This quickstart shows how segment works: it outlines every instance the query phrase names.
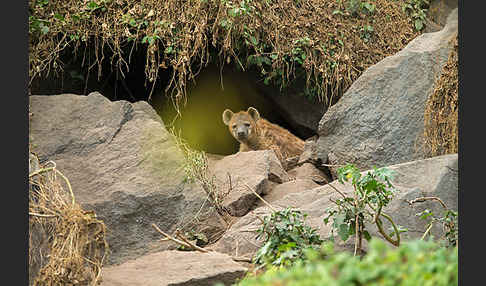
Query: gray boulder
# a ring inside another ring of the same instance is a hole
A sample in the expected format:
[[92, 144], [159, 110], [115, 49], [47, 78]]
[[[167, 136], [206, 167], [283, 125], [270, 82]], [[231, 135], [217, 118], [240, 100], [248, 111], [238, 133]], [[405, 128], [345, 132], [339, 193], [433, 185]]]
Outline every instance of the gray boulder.
[[217, 184], [222, 192], [227, 192], [222, 205], [234, 216], [243, 216], [254, 207], [258, 199], [248, 187], [249, 187], [259, 194], [267, 194], [273, 185], [272, 182], [277, 183], [282, 183], [289, 180], [289, 176], [282, 167], [275, 154], [272, 150], [262, 150], [258, 151], [239, 152], [235, 154], [227, 156], [213, 163], [211, 170], [215, 177]]
[[204, 253], [189, 251], [176, 251], [172, 250], [153, 253], [143, 256], [137, 259], [128, 261], [120, 265], [112, 266], [103, 268], [101, 286], [162, 286], [166, 285], [177, 286], [212, 286], [217, 283], [221, 283], [224, 285], [232, 285], [239, 278], [243, 277], [247, 269], [235, 262], [227, 255], [215, 252]]
[[168, 232], [191, 221], [201, 208], [206, 198], [205, 192], [193, 184], [186, 183], [183, 168], [183, 154], [177, 147], [160, 118], [148, 103], [144, 102], [131, 103], [124, 101], [111, 102], [100, 94], [95, 92], [85, 96], [66, 94], [51, 96], [30, 96], [30, 107], [34, 115], [31, 121], [31, 137], [41, 161], [52, 160], [56, 162], [58, 169], [70, 180], [76, 200], [85, 209], [95, 211], [98, 217], [104, 221], [107, 227], [107, 239], [111, 252], [108, 258], [107, 264], [119, 263], [146, 253], [166, 249], [171, 245], [166, 242], [160, 242], [160, 235], [150, 226], [153, 222], [163, 230]]
[[[398, 192], [392, 201], [383, 211], [391, 216], [395, 223], [404, 227], [408, 228], [409, 232], [401, 234], [402, 241], [418, 238], [424, 233], [427, 227], [427, 222], [418, 218], [416, 214], [428, 208], [438, 216], [442, 215], [444, 210], [440, 204], [432, 201], [428, 201], [410, 206], [408, 202], [418, 197], [431, 196], [439, 197], [446, 205], [450, 209], [457, 211], [458, 207], [458, 154], [452, 154], [390, 166], [396, 173], [392, 181]], [[327, 225], [322, 221], [328, 214], [324, 211], [335, 206], [331, 201], [341, 197], [332, 187], [336, 188], [346, 195], [351, 196], [354, 188], [348, 184], [344, 185], [335, 180], [327, 185], [289, 193], [271, 203], [273, 207], [280, 209], [291, 207], [298, 209], [308, 214], [306, 223], [312, 227], [318, 229], [322, 239], [329, 239], [331, 235], [331, 222]], [[256, 231], [261, 225], [261, 218], [272, 213], [265, 205], [252, 211], [238, 220], [223, 236], [220, 240], [209, 248], [232, 255], [237, 254], [244, 257], [252, 257], [264, 241], [256, 239]], [[338, 238], [336, 240], [338, 249], [353, 249], [353, 237], [345, 243]], [[441, 238], [444, 233], [440, 226], [436, 225], [431, 231], [435, 238]], [[368, 225], [367, 228], [372, 236], [382, 238], [375, 225]], [[385, 223], [385, 230], [389, 227]], [[363, 247], [367, 246], [365, 241]]]
[[[281, 184], [277, 184], [271, 189], [269, 193], [263, 196], [264, 200], [272, 204], [276, 202], [285, 196], [291, 193], [299, 192], [303, 192], [321, 186], [315, 182], [311, 179], [305, 178], [301, 178], [303, 179], [298, 178], [298, 179], [293, 180]], [[266, 206], [260, 199], [258, 202], [258, 206]]]
[[424, 122], [424, 111], [426, 102], [429, 95], [433, 90], [435, 81], [447, 59], [451, 49], [450, 40], [456, 36], [458, 29], [458, 21], [457, 8], [450, 14], [446, 26], [439, 32], [422, 34], [412, 41], [402, 50], [396, 54], [388, 57], [370, 67], [357, 79], [336, 104], [329, 108], [320, 121], [314, 156], [321, 162], [333, 165], [339, 165], [347, 163], [353, 163], [361, 169], [367, 169], [375, 166], [380, 167], [409, 161], [424, 158], [423, 151], [420, 145]]

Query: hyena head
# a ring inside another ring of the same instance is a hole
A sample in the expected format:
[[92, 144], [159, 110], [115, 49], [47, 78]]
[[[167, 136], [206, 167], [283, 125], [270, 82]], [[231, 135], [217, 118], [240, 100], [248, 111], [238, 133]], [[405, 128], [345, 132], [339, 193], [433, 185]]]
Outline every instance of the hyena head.
[[242, 111], [235, 113], [228, 109], [225, 110], [222, 115], [224, 124], [228, 126], [231, 133], [236, 140], [243, 143], [247, 143], [253, 138], [257, 136], [256, 131], [256, 127], [257, 121], [261, 118], [258, 112], [254, 107], [249, 107], [247, 111]]

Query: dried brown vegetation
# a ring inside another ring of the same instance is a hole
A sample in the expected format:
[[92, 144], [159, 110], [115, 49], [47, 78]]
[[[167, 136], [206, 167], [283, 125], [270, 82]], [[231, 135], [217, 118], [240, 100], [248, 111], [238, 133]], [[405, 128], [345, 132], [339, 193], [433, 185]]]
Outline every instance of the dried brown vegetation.
[[[364, 1], [308, 0], [145, 0], [138, 1], [119, 0], [29, 0], [29, 43], [30, 79], [64, 70], [60, 55], [68, 46], [83, 56], [83, 65], [87, 72], [97, 67], [99, 79], [102, 73], [102, 62], [107, 61], [123, 75], [129, 69], [133, 50], [142, 48], [146, 50], [146, 82], [150, 96], [161, 69], [170, 69], [171, 77], [166, 90], [178, 104], [186, 95], [186, 85], [210, 62], [233, 63], [244, 70], [254, 67], [261, 73], [265, 83], [283, 87], [296, 78], [306, 79], [309, 94], [327, 100], [344, 92], [364, 70], [384, 58], [397, 52], [420, 33], [413, 29], [412, 19], [402, 9], [403, 1], [376, 0]], [[351, 7], [349, 3], [368, 4], [366, 9], [362, 6]], [[90, 43], [94, 48], [87, 48]]]
[[431, 157], [458, 152], [458, 37], [456, 36], [452, 41], [453, 47], [449, 55], [448, 59], [436, 84], [432, 94], [427, 101], [424, 117], [424, 150], [427, 157]]
[[[29, 192], [29, 275], [32, 285], [97, 285], [101, 274], [101, 269], [108, 247], [105, 237], [106, 228], [103, 222], [97, 218], [94, 212], [84, 210], [76, 203], [68, 180], [54, 167], [39, 169], [28, 176], [31, 186]], [[66, 186], [70, 192], [65, 191]]]

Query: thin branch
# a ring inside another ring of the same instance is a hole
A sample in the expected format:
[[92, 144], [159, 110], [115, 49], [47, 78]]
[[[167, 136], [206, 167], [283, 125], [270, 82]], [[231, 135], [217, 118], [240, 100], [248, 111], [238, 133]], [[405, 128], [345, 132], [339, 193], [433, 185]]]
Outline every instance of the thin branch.
[[182, 241], [179, 240], [173, 237], [168, 234], [167, 234], [161, 230], [156, 225], [152, 223], [152, 227], [167, 238], [179, 244], [190, 248], [191, 246]]
[[72, 203], [74, 206], [75, 202], [75, 197], [73, 193], [71, 185], [69, 181], [61, 172], [56, 169], [55, 170], [56, 172], [61, 175], [61, 176], [65, 181], [68, 187], [70, 194], [72, 198]]
[[233, 256], [231, 257], [233, 261], [238, 262], [245, 262], [252, 263], [252, 259], [251, 258], [243, 257], [237, 257]]
[[436, 197], [419, 197], [421, 198], [417, 198], [411, 201], [407, 201], [411, 207], [414, 203], [420, 202], [424, 202], [428, 200], [435, 200], [439, 202], [446, 210], [448, 209], [445, 204], [440, 198]]
[[30, 212], [29, 213], [30, 216], [46, 217], [57, 217], [57, 215], [41, 214]]
[[421, 240], [425, 240], [424, 239], [431, 229], [433, 225], [433, 223], [430, 223], [427, 229], [421, 238]]
[[359, 231], [359, 214], [356, 214], [355, 221], [355, 235], [356, 233], [355, 241], [354, 256], [356, 256], [358, 247]]
[[245, 186], [252, 192], [266, 205], [274, 212], [277, 212], [277, 210], [270, 204], [266, 201], [258, 194], [249, 186], [245, 182]]
[[[330, 183], [327, 181], [328, 180], [324, 178], [324, 179], [327, 183], [327, 186], [329, 186], [339, 193], [343, 198], [345, 198], [347, 197], [343, 194], [345, 193], [343, 193]], [[345, 199], [345, 203], [346, 202], [352, 205], [350, 202], [347, 202]]]
[[387, 241], [388, 241], [395, 246], [397, 246], [397, 248], [400, 244], [400, 235], [398, 229], [393, 221], [390, 216], [380, 212], [380, 215], [387, 219], [392, 225], [393, 228], [397, 236], [397, 240], [393, 240], [392, 238], [387, 235], [383, 229], [383, 226], [381, 221], [379, 218], [379, 216], [375, 216], [375, 222], [377, 226], [379, 231]]
[[207, 253], [209, 251], [194, 244], [186, 239], [179, 231], [180, 230], [176, 230], [176, 236], [182, 240], [192, 248], [199, 251]]

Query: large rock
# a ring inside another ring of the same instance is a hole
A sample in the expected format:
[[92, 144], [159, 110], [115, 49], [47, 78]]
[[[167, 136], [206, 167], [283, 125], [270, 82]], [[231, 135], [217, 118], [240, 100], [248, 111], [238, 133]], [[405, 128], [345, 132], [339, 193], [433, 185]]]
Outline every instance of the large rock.
[[217, 283], [223, 283], [223, 285], [231, 285], [239, 278], [243, 277], [247, 269], [235, 262], [227, 255], [215, 252], [206, 253], [196, 252], [185, 252], [172, 250], [159, 252], [146, 255], [134, 260], [128, 261], [120, 265], [103, 268], [101, 286], [162, 286], [166, 285], [177, 286], [212, 286]]
[[51, 96], [30, 96], [31, 110], [34, 114], [30, 131], [36, 151], [42, 162], [48, 159], [55, 161], [59, 170], [70, 180], [76, 200], [85, 209], [93, 209], [107, 226], [107, 239], [111, 251], [107, 263], [119, 263], [151, 251], [166, 249], [170, 243], [160, 242], [160, 235], [151, 226], [152, 222], [168, 233], [177, 226], [190, 221], [197, 213], [206, 198], [204, 191], [192, 184], [185, 183], [185, 175], [182, 168], [183, 155], [174, 143], [162, 121], [150, 105], [145, 102], [130, 103], [125, 101], [111, 102], [100, 94], [95, 92], [85, 96], [66, 94]]
[[353, 163], [363, 170], [375, 166], [380, 167], [409, 161], [424, 158], [420, 144], [424, 126], [424, 111], [426, 102], [429, 95], [433, 90], [435, 81], [447, 59], [451, 49], [450, 40], [456, 36], [458, 28], [457, 8], [450, 15], [446, 26], [439, 32], [422, 34], [412, 41], [402, 50], [396, 54], [388, 57], [367, 69], [352, 85], [343, 96], [338, 103], [329, 108], [322, 118], [319, 124], [318, 138], [315, 150], [318, 161], [335, 165]]
[[[439, 203], [431, 201], [411, 205], [407, 202], [419, 197], [429, 196], [437, 196], [445, 203], [448, 208], [457, 211], [458, 207], [458, 154], [452, 154], [390, 166], [396, 173], [392, 182], [398, 191], [397, 195], [383, 211], [391, 216], [395, 223], [409, 229], [407, 233], [401, 234], [402, 241], [421, 237], [427, 227], [427, 222], [418, 218], [416, 214], [428, 208], [438, 216], [442, 215], [444, 210]], [[351, 195], [354, 189], [350, 184], [342, 185], [338, 181], [334, 181], [324, 186], [290, 193], [272, 202], [273, 207], [280, 209], [291, 207], [298, 209], [308, 214], [306, 224], [318, 229], [322, 239], [330, 239], [331, 223], [324, 225], [323, 220], [327, 215], [325, 209], [336, 205], [330, 201], [341, 197], [330, 185], [338, 189], [346, 195]], [[231, 227], [216, 244], [210, 246], [210, 248], [220, 252], [247, 257], [251, 257], [262, 245], [262, 241], [256, 239], [256, 230], [262, 225], [260, 218], [271, 213], [270, 209], [265, 206], [256, 209], [244, 216]], [[352, 237], [345, 243], [337, 239], [338, 245], [342, 250], [352, 248]], [[431, 231], [435, 238], [443, 236], [443, 229], [437, 224]], [[374, 224], [367, 227], [371, 235], [382, 238]], [[389, 226], [385, 225], [385, 229]]]
[[313, 164], [309, 163], [305, 163], [293, 169], [288, 172], [290, 176], [295, 178], [298, 179], [306, 179], [311, 180], [318, 184], [325, 184], [330, 182], [331, 181], [328, 175], [321, 170], [315, 167]]
[[223, 201], [223, 205], [229, 212], [232, 216], [242, 216], [255, 206], [258, 199], [248, 187], [252, 189], [259, 194], [264, 194], [268, 192], [272, 186], [271, 182], [280, 183], [288, 181], [289, 177], [283, 168], [272, 150], [261, 150], [257, 151], [239, 152], [235, 154], [227, 156], [214, 162], [211, 170], [215, 177], [217, 184], [223, 192], [228, 192]]
[[[291, 193], [299, 192], [303, 192], [321, 186], [315, 182], [311, 179], [302, 178], [304, 179], [297, 179], [287, 182], [273, 186], [273, 187], [269, 193], [263, 196], [264, 200], [272, 204], [276, 202], [285, 196]], [[258, 206], [264, 206], [265, 204], [260, 200], [258, 202]]]

